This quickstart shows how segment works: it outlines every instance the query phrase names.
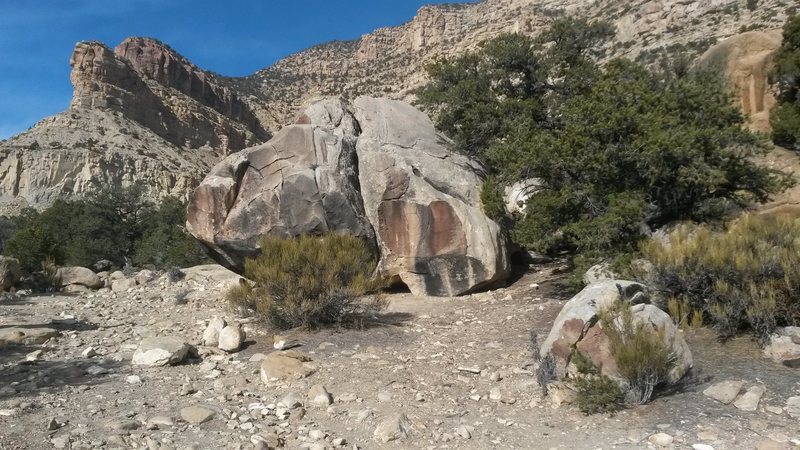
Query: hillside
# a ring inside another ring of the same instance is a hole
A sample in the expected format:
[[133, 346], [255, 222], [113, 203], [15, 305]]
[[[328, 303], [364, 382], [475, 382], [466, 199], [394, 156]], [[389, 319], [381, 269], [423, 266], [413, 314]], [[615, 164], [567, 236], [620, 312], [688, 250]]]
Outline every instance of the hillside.
[[286, 58], [245, 78], [227, 78], [202, 70], [157, 39], [128, 38], [113, 50], [98, 42], [78, 42], [71, 60], [74, 95], [69, 109], [0, 144], [0, 213], [13, 213], [23, 206], [44, 206], [57, 197], [80, 195], [102, 186], [124, 186], [138, 181], [147, 185], [152, 198], [173, 194], [184, 198], [218, 160], [229, 153], [266, 141], [272, 131], [292, 122], [298, 110], [315, 97], [334, 95], [346, 97], [368, 94], [410, 99], [412, 90], [424, 82], [424, 65], [438, 57], [455, 55], [478, 46], [483, 41], [506, 31], [536, 35], [555, 18], [569, 14], [614, 22], [618, 32], [610, 45], [604, 49], [604, 59], [620, 56], [653, 61], [658, 54], [682, 52], [693, 58], [715, 43], [746, 30], [773, 30], [780, 27], [795, 7], [790, 0], [641, 0], [636, 2], [555, 0], [487, 0], [477, 3], [421, 7], [415, 19], [398, 27], [382, 28], [353, 41], [324, 43]]

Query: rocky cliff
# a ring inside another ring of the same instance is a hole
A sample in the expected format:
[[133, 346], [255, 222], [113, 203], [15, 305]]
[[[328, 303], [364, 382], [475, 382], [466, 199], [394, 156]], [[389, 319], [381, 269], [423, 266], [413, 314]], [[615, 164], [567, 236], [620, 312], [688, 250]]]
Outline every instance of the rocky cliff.
[[296, 112], [316, 97], [334, 95], [348, 98], [368, 94], [413, 101], [412, 90], [424, 82], [424, 65], [442, 56], [452, 56], [476, 47], [483, 41], [506, 31], [536, 35], [556, 18], [568, 14], [607, 20], [617, 25], [617, 35], [604, 50], [606, 58], [624, 56], [652, 62], [659, 54], [678, 52], [699, 55], [717, 42], [748, 30], [777, 30], [797, 3], [791, 0], [486, 0], [478, 3], [429, 6], [421, 8], [414, 19], [398, 27], [382, 28], [353, 41], [328, 43], [302, 51], [248, 77], [228, 78], [203, 71], [164, 44], [152, 39], [128, 38], [113, 50], [97, 42], [78, 43], [71, 59], [74, 96], [69, 110], [39, 123], [31, 129], [0, 144], [0, 212], [11, 212], [24, 204], [40, 206], [59, 196], [80, 195], [96, 187], [141, 181], [148, 184], [154, 197], [170, 194], [184, 196], [216, 162], [231, 152], [267, 141], [271, 132], [294, 121]]
[[171, 194], [184, 198], [219, 158], [269, 138], [269, 134], [244, 102], [214, 75], [199, 69], [167, 46], [153, 39], [129, 38], [113, 50], [98, 42], [82, 42], [77, 44], [70, 60], [74, 94], [69, 110], [41, 121], [29, 130], [0, 144], [0, 212], [13, 213], [21, 207], [46, 205], [56, 198], [83, 194], [105, 186], [123, 186], [138, 182], [144, 184], [153, 198]]

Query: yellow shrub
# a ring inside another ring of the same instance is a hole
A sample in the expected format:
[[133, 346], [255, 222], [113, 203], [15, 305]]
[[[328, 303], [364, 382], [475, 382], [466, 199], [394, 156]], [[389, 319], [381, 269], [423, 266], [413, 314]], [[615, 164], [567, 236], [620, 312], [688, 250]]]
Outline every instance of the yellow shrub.
[[361, 239], [352, 236], [331, 234], [323, 236], [303, 236], [292, 239], [265, 237], [260, 241], [261, 254], [245, 262], [245, 276], [256, 284], [255, 288], [243, 285], [233, 287], [227, 294], [228, 299], [234, 306], [251, 308], [259, 315], [264, 317], [276, 328], [283, 329], [301, 326], [308, 327], [337, 323], [346, 317], [380, 309], [383, 305], [381, 299], [375, 298], [368, 302], [363, 301], [361, 297], [384, 286], [383, 281], [372, 278], [377, 264], [372, 252]]
[[746, 328], [764, 340], [777, 326], [792, 325], [800, 322], [800, 220], [785, 216], [746, 215], [729, 225], [725, 231], [717, 232], [706, 226], [696, 227], [691, 233], [685, 227], [671, 234], [669, 246], [653, 239], [641, 245], [642, 254], [655, 265], [647, 281], [654, 288], [675, 301], [688, 301], [690, 309], [702, 310], [722, 336], [731, 336]]

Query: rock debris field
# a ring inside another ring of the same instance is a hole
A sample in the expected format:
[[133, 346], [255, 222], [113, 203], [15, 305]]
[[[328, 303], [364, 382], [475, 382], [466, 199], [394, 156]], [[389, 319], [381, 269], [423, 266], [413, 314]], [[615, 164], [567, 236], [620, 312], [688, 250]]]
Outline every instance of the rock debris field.
[[0, 306], [0, 449], [199, 449], [334, 448], [589, 449], [691, 448], [696, 449], [794, 449], [800, 442], [800, 372], [767, 359], [754, 341], [743, 337], [720, 343], [709, 329], [685, 333], [694, 355], [694, 369], [676, 392], [662, 394], [648, 404], [612, 414], [585, 416], [570, 401], [569, 391], [554, 389], [544, 397], [534, 374], [530, 333], [546, 336], [566, 299], [557, 283], [561, 266], [534, 266], [507, 288], [452, 298], [417, 297], [405, 292], [388, 294], [389, 308], [380, 316], [354, 327], [274, 336], [262, 323], [232, 314], [222, 299], [225, 289], [239, 278], [217, 265], [185, 269], [186, 278], [172, 283], [165, 275], [115, 291], [104, 289], [70, 294], [5, 296]]

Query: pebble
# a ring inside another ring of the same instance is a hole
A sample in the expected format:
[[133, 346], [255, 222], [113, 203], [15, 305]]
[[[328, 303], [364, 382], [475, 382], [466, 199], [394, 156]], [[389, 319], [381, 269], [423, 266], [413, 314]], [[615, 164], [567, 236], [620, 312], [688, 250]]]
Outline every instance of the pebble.
[[324, 386], [319, 384], [315, 384], [309, 389], [308, 396], [309, 402], [313, 405], [321, 407], [327, 407], [333, 403], [333, 399], [331, 395]]
[[651, 435], [648, 439], [648, 441], [657, 446], [666, 447], [672, 444], [674, 438], [670, 435], [662, 432]]
[[81, 355], [85, 358], [91, 358], [98, 355], [94, 347], [88, 347], [82, 351]]

